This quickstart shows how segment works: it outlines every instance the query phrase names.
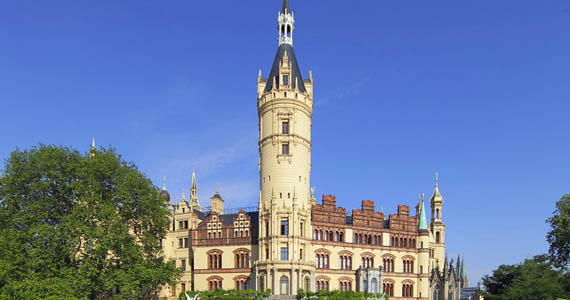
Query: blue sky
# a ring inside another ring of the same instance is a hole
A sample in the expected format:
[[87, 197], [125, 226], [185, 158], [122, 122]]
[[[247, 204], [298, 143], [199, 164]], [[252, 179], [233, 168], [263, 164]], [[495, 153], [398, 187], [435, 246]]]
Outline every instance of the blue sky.
[[[444, 197], [444, 216], [447, 227], [447, 249], [452, 258], [464, 253], [471, 285], [502, 263], [514, 263], [547, 250], [545, 219], [551, 215], [555, 201], [570, 190], [570, 1], [341, 1], [291, 0], [296, 19], [295, 50], [304, 76], [312, 69], [315, 82], [315, 104], [313, 122], [312, 183], [320, 194], [336, 194], [338, 204], [350, 209], [359, 207], [362, 199], [372, 199], [387, 212], [395, 212], [398, 204], [416, 205], [419, 192], [431, 196], [436, 169], [440, 174], [440, 189]], [[98, 145], [113, 145], [159, 186], [165, 174], [172, 197], [179, 200], [183, 188], [188, 192], [193, 167], [197, 171], [200, 201], [207, 205], [218, 181], [227, 207], [254, 206], [258, 204], [256, 80], [259, 67], [266, 77], [277, 47], [276, 17], [281, 1], [22, 1], [5, 1], [0, 10], [0, 80], [1, 125], [0, 157], [5, 158], [17, 147], [27, 148], [40, 143], [72, 146], [87, 152], [93, 135]]]

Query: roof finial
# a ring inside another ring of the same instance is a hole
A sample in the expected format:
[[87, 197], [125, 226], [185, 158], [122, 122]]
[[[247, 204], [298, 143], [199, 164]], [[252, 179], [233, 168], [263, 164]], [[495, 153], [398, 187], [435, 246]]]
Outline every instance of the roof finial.
[[435, 177], [435, 187], [438, 188], [438, 173], [436, 170]]
[[167, 190], [166, 185], [166, 176], [164, 176], [163, 179], [163, 183], [162, 190], [166, 191]]
[[92, 143], [91, 148], [94, 149], [96, 148], [95, 143], [95, 139], [93, 136], [92, 141]]
[[182, 190], [182, 201], [186, 201], [186, 198], [184, 188]]
[[219, 194], [219, 181], [217, 181], [216, 186], [216, 194]]

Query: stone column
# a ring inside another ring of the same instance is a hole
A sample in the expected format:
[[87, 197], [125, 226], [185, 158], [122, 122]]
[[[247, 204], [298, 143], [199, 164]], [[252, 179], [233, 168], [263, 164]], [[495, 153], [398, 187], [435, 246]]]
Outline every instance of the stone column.
[[315, 272], [313, 271], [311, 271], [311, 286], [310, 288], [312, 292], [315, 292]]
[[273, 295], [278, 295], [277, 288], [278, 287], [277, 282], [277, 271], [274, 267], [273, 272], [273, 286], [272, 291]]
[[294, 295], [296, 290], [295, 287], [295, 282], [294, 277], [295, 273], [294, 268], [291, 268], [291, 275], [290, 284], [291, 288], [290, 295]]
[[296, 271], [298, 271], [297, 278], [298, 285], [298, 289], [303, 289], [302, 284], [302, 272], [300, 268]]
[[258, 288], [258, 276], [259, 276], [257, 267], [255, 267], [255, 276], [253, 282], [254, 280], [254, 290], [256, 290], [257, 292]]

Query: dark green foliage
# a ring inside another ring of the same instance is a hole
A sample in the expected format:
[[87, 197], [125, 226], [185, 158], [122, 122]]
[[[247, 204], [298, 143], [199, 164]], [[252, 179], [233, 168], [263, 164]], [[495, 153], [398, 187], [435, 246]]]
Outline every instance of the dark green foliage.
[[494, 300], [516, 300], [520, 299], [535, 300], [552, 300], [570, 295], [570, 277], [568, 273], [564, 271], [555, 269], [549, 261], [546, 255], [539, 255], [531, 259], [527, 259], [523, 263], [516, 265], [501, 265], [498, 269], [494, 270], [491, 276], [487, 275], [483, 277], [483, 282], [487, 290], [486, 291], [485, 299]]
[[169, 263], [163, 262], [159, 240], [165, 236], [168, 225], [167, 200], [158, 198], [158, 189], [131, 163], [126, 162], [112, 149], [93, 150], [84, 155], [70, 148], [40, 145], [28, 151], [14, 151], [7, 160], [0, 181], [0, 299], [143, 299], [155, 293], [159, 286], [175, 281], [180, 272]]
[[558, 267], [567, 268], [570, 262], [570, 195], [566, 194], [556, 203], [556, 209], [552, 217], [547, 220], [551, 227], [551, 229], [546, 237], [550, 245], [549, 252], [551, 261]]

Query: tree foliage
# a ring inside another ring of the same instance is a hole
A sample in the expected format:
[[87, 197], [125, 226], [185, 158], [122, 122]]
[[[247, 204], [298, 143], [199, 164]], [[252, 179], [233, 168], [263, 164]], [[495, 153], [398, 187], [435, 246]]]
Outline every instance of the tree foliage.
[[15, 150], [7, 160], [0, 181], [0, 299], [83, 299], [144, 299], [155, 293], [160, 286], [174, 281], [180, 273], [172, 264], [163, 262], [160, 241], [165, 236], [168, 226], [167, 200], [158, 197], [158, 189], [131, 163], [126, 162], [112, 149], [93, 150], [86, 155], [65, 147], [39, 145], [27, 151]]
[[552, 217], [547, 220], [551, 227], [551, 229], [547, 235], [547, 240], [550, 244], [549, 251], [551, 261], [558, 267], [568, 268], [570, 261], [570, 195], [566, 194], [556, 203], [556, 209]]
[[553, 300], [559, 298], [565, 297], [570, 294], [570, 277], [568, 273], [562, 270], [555, 269], [548, 259], [547, 255], [540, 255], [530, 259], [526, 259], [523, 263], [515, 265], [501, 265], [498, 269], [494, 270], [491, 276], [487, 275], [483, 277], [483, 282], [486, 288], [485, 299], [494, 300], [517, 300], [521, 299], [534, 300]]

